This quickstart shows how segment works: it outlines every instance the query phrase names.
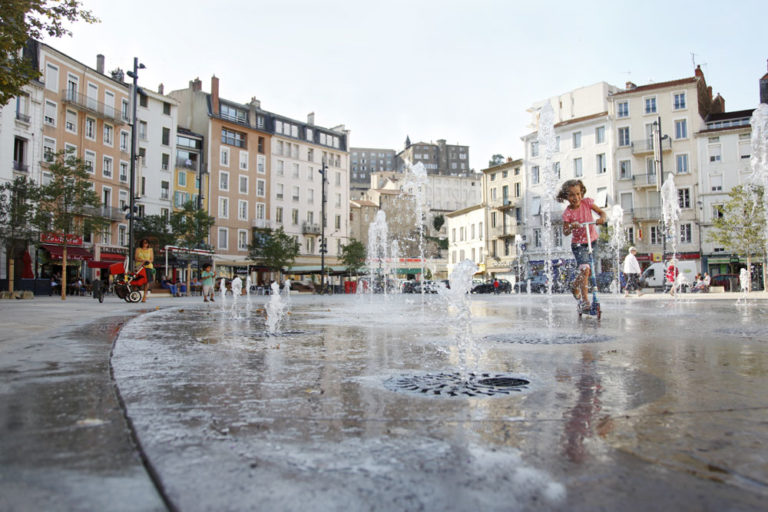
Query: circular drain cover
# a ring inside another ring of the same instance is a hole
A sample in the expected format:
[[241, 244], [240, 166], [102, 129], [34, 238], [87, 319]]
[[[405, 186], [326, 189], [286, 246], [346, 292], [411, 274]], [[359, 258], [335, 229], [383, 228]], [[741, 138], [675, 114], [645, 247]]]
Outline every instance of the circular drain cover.
[[535, 332], [518, 332], [520, 333], [498, 334], [490, 335], [483, 338], [484, 340], [497, 342], [521, 344], [540, 344], [549, 345], [572, 344], [598, 343], [611, 341], [612, 337], [604, 335], [585, 333], [545, 332], [541, 333]]
[[384, 383], [386, 388], [397, 392], [404, 392], [421, 396], [464, 397], [486, 397], [512, 394], [527, 388], [530, 381], [505, 374], [475, 373], [468, 373], [464, 374], [457, 372], [447, 373], [443, 372], [435, 374], [405, 375], [388, 378]]

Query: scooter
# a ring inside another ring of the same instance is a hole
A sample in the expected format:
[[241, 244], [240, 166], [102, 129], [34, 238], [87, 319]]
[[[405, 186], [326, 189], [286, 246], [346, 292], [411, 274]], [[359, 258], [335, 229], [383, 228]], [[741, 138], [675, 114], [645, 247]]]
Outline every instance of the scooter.
[[[588, 244], [588, 250], [590, 262], [590, 284], [592, 288], [592, 300], [588, 311], [583, 311], [580, 307], [577, 314], [581, 320], [582, 314], [596, 317], [599, 321], [601, 317], [601, 308], [596, 294], [597, 288], [597, 284], [595, 272], [594, 255], [592, 244], [590, 236], [587, 236]], [[593, 221], [591, 222], [581, 223], [588, 231], [589, 224], [597, 224]]]

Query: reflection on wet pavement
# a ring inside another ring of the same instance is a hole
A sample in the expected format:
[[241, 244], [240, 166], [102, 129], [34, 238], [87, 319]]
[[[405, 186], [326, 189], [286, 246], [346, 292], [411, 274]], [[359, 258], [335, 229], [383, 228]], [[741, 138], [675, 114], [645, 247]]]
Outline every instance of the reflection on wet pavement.
[[[259, 301], [238, 303], [238, 307], [157, 311], [130, 323], [122, 332], [113, 356], [115, 377], [138, 435], [169, 496], [183, 510], [216, 509], [215, 504], [230, 503], [230, 508], [293, 509], [311, 499], [317, 509], [427, 510], [594, 509], [598, 503], [608, 509], [641, 510], [651, 492], [659, 508], [714, 508], [718, 505], [757, 510], [768, 492], [768, 465], [765, 447], [768, 343], [742, 334], [761, 330], [765, 312], [759, 305], [738, 313], [732, 303], [647, 303], [604, 300], [602, 321], [578, 320], [569, 299], [556, 297], [552, 327], [540, 299], [521, 297], [472, 298], [472, 346], [456, 345], [450, 307], [435, 297], [295, 297], [280, 336], [268, 336]], [[531, 382], [525, 389], [503, 396], [461, 398], [391, 392], [386, 383], [394, 378], [456, 372], [465, 363], [471, 372], [518, 377]]]

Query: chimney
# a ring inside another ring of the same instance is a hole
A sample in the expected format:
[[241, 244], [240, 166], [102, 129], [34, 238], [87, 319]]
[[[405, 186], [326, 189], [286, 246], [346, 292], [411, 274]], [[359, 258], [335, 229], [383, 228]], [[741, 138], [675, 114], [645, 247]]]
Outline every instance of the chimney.
[[630, 81], [627, 81], [625, 85], [625, 89], [628, 90], [632, 90], [637, 88], [636, 84]]
[[96, 69], [99, 74], [104, 74], [105, 68], [105, 56], [102, 54], [97, 54], [96, 59]]
[[312, 125], [314, 125], [315, 119], [315, 114], [316, 113], [312, 112], [307, 115], [307, 124]]
[[261, 108], [260, 101], [256, 97], [252, 97], [250, 101], [250, 105], [256, 109], [260, 109]]
[[714, 100], [712, 104], [711, 113], [725, 113], [725, 99], [718, 93]]
[[192, 91], [202, 91], [202, 83], [198, 76], [197, 78], [189, 82], [189, 86]]
[[695, 76], [698, 78], [704, 78], [704, 76], [703, 72], [700, 67], [700, 65], [697, 65], [695, 71]]
[[760, 103], [763, 104], [763, 103], [768, 104], [768, 72], [759, 80]]
[[219, 94], [219, 80], [214, 74], [211, 79], [211, 102], [213, 114], [217, 115], [220, 113]]
[[163, 83], [160, 83], [158, 86], [157, 90], [158, 94], [163, 95], [164, 93], [164, 87]]

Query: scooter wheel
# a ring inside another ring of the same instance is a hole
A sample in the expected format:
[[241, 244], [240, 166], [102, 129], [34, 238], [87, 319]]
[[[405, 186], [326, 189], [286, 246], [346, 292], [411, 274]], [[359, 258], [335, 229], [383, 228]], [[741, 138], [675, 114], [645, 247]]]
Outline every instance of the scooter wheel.
[[127, 301], [132, 303], [136, 303], [140, 301], [142, 297], [140, 292], [135, 290], [130, 292], [126, 298]]
[[99, 299], [99, 303], [103, 303], [104, 299], [104, 295], [103, 294], [99, 294], [98, 301]]

